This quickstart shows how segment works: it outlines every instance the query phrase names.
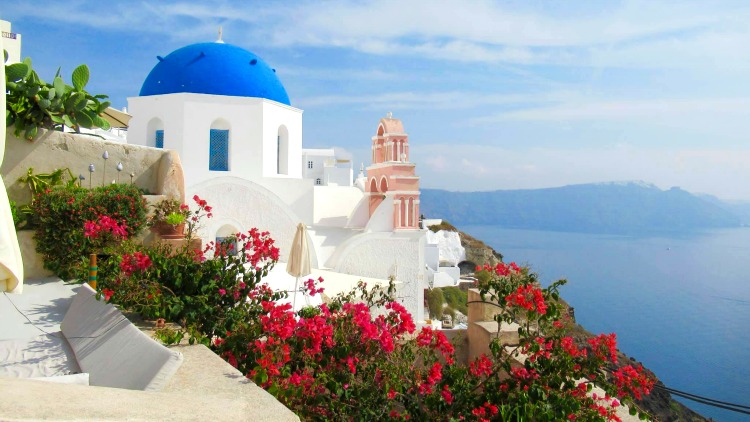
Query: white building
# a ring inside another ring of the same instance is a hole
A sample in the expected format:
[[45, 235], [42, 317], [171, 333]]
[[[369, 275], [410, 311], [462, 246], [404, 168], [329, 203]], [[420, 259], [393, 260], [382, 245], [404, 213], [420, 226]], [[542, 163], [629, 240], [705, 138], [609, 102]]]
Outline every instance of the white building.
[[21, 63], [21, 48], [22, 38], [21, 34], [13, 33], [12, 30], [11, 23], [4, 20], [0, 20], [0, 29], [2, 33], [3, 43], [3, 49], [8, 52], [8, 60], [5, 64]]
[[351, 158], [337, 153], [336, 148], [318, 149], [313, 149], [303, 148], [302, 153], [302, 174], [304, 178], [313, 180], [314, 184], [318, 186], [352, 186], [353, 182], [353, 172]]
[[[255, 227], [270, 232], [281, 252], [281, 262], [286, 261], [297, 224], [302, 221], [307, 227], [313, 268], [340, 280], [346, 276], [353, 287], [359, 277], [384, 280], [394, 277], [399, 284], [398, 298], [419, 321], [423, 317], [423, 290], [426, 286], [424, 261], [425, 235], [413, 218], [418, 209], [418, 177], [414, 175], [414, 164], [408, 162], [408, 149], [400, 157], [380, 156], [376, 165], [378, 186], [372, 189], [362, 173], [354, 184], [351, 161], [333, 149], [302, 149], [302, 110], [294, 107], [274, 70], [259, 57], [244, 49], [218, 41], [189, 45], [160, 58], [144, 82], [139, 96], [128, 98], [131, 119], [128, 131], [128, 143], [177, 150], [182, 161], [188, 199], [196, 194], [214, 206], [214, 216], [200, 234], [206, 242]], [[400, 121], [389, 116], [380, 120], [372, 140], [373, 148], [389, 142], [396, 127], [399, 141], [409, 143]], [[269, 278], [284, 276], [280, 264]], [[406, 200], [411, 204], [406, 218]]]

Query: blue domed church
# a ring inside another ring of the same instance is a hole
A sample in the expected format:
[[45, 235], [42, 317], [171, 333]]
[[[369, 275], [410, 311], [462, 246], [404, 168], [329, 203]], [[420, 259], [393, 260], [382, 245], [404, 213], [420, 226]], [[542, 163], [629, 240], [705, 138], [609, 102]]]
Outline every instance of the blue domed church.
[[[176, 151], [184, 173], [186, 197], [198, 195], [214, 207], [214, 215], [198, 233], [205, 243], [257, 227], [270, 232], [280, 250], [281, 262], [287, 261], [297, 225], [301, 222], [306, 226], [313, 273], [329, 280], [328, 292], [335, 293], [331, 283], [336, 279], [354, 286], [359, 279], [387, 281], [391, 276], [401, 283], [399, 291], [405, 305], [419, 321], [423, 311], [422, 290], [426, 278], [424, 260], [424, 234], [416, 225], [403, 222], [416, 220], [416, 211], [406, 210], [397, 190], [396, 175], [390, 188], [388, 180], [377, 180], [382, 189], [367, 192], [364, 174], [354, 184], [351, 163], [335, 156], [334, 150], [302, 150], [302, 110], [294, 107], [275, 70], [252, 52], [220, 41], [188, 45], [165, 56], [157, 56], [155, 65], [143, 82], [139, 96], [127, 98], [131, 117], [127, 143]], [[391, 138], [398, 138], [407, 152], [408, 138], [400, 121], [389, 115], [381, 120], [372, 141], [374, 158], [378, 148], [392, 148]], [[377, 164], [378, 169], [409, 166], [407, 153]], [[288, 276], [280, 264], [267, 278], [270, 283]], [[418, 198], [418, 188], [409, 195]], [[400, 214], [413, 213], [410, 220]]]

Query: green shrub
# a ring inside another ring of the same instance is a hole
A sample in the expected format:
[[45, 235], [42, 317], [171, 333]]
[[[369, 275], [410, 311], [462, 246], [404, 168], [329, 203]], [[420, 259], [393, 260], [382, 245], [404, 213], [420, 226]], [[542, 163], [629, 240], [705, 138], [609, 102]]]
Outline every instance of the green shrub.
[[437, 288], [426, 291], [429, 312], [431, 317], [439, 319], [442, 318], [443, 311], [444, 297], [441, 289]]
[[[134, 185], [114, 184], [95, 188], [91, 190], [74, 186], [68, 186], [50, 189], [37, 196], [32, 203], [32, 218], [35, 224], [36, 251], [42, 255], [45, 268], [64, 279], [85, 279], [88, 268], [88, 255], [92, 253], [111, 253], [117, 245], [117, 240], [130, 238], [138, 234], [145, 225], [146, 219], [146, 202]], [[98, 224], [103, 216], [108, 217], [124, 228], [124, 236], [116, 237], [112, 233], [88, 238], [83, 227], [87, 224]], [[107, 262], [100, 262], [100, 278], [109, 276]]]
[[455, 309], [450, 306], [446, 306], [443, 310], [443, 315], [450, 315], [454, 322], [455, 322], [456, 313]]
[[[197, 338], [211, 339], [233, 331], [251, 319], [256, 319], [264, 313], [260, 300], [277, 300], [287, 295], [283, 292], [275, 293], [261, 286], [261, 280], [273, 267], [278, 258], [278, 250], [268, 235], [254, 229], [245, 234], [238, 234], [238, 253], [231, 255], [222, 254], [216, 244], [212, 242], [206, 247], [206, 252], [215, 252], [213, 259], [205, 259], [202, 251], [191, 249], [189, 244], [175, 250], [169, 244], [157, 243], [117, 257], [119, 273], [116, 277], [100, 281], [99, 287], [106, 299], [138, 313], [146, 319], [163, 318], [180, 324], [189, 334], [191, 343]], [[247, 300], [249, 294], [254, 300]]]
[[468, 297], [468, 293], [464, 291], [457, 287], [443, 287], [441, 289], [446, 302], [451, 308], [460, 312], [466, 316], [468, 312], [467, 303]]

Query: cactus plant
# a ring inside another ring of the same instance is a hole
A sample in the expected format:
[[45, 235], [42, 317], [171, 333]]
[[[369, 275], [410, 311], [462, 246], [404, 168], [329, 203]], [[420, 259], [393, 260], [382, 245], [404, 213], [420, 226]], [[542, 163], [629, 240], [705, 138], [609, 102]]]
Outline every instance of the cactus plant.
[[110, 125], [101, 115], [110, 104], [106, 99], [107, 95], [92, 95], [84, 90], [91, 74], [87, 65], [80, 65], [73, 71], [72, 78], [73, 86], [66, 84], [60, 76], [59, 68], [51, 84], [42, 80], [33, 69], [31, 58], [26, 58], [23, 62], [5, 66], [6, 74], [6, 127], [14, 126], [14, 135], [32, 141], [40, 129], [62, 130], [64, 125], [80, 133], [80, 128], [97, 128], [108, 129]]

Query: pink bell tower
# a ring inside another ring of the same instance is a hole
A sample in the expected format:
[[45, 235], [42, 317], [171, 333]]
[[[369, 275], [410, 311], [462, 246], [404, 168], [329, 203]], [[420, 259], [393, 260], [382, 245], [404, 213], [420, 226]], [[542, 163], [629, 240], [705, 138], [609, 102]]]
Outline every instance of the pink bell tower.
[[370, 217], [387, 196], [393, 197], [393, 224], [394, 230], [410, 230], [419, 229], [419, 177], [415, 175], [415, 164], [409, 161], [409, 147], [408, 136], [404, 131], [402, 121], [393, 117], [390, 111], [386, 117], [381, 119], [378, 126], [376, 135], [372, 137], [372, 164], [367, 167], [367, 177], [366, 192], [369, 197], [369, 211]]

